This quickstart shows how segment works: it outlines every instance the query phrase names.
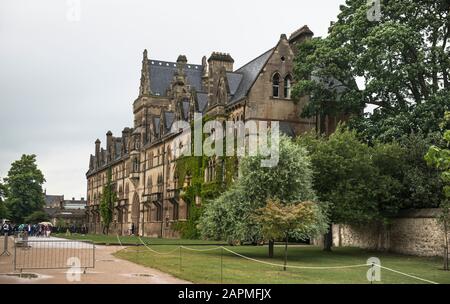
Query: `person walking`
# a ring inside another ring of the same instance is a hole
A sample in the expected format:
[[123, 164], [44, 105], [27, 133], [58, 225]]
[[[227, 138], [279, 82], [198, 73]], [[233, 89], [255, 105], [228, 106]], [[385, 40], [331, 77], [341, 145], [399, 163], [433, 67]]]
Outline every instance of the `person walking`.
[[11, 225], [10, 227], [9, 223], [5, 222], [2, 227], [2, 233], [6, 235], [9, 235], [11, 229]]

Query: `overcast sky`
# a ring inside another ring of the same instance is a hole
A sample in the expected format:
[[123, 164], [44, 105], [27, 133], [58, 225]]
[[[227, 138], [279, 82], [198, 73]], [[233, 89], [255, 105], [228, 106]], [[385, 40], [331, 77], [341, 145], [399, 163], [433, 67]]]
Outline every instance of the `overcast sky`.
[[[179, 54], [185, 54], [191, 63], [201, 63], [202, 56], [217, 51], [230, 53], [234, 59], [236, 69], [275, 45], [281, 33], [290, 34], [306, 23], [317, 36], [325, 36], [330, 22], [335, 19], [344, 0], [313, 1], [309, 0], [257, 1], [231, 0], [151, 1], [125, 0], [121, 1], [105, 0], [79, 0], [81, 10], [73, 9], [78, 0], [0, 0], [0, 178], [5, 177], [12, 162], [24, 154], [36, 154], [39, 167], [43, 172], [47, 181], [44, 186], [49, 194], [64, 194], [66, 198], [85, 197], [86, 189], [85, 173], [88, 167], [90, 154], [94, 152], [94, 142], [97, 137], [104, 143], [106, 131], [110, 130], [117, 136], [125, 126], [132, 126], [132, 104], [138, 93], [142, 52], [147, 47], [151, 59], [175, 61]], [[81, 16], [77, 22], [77, 11]]]

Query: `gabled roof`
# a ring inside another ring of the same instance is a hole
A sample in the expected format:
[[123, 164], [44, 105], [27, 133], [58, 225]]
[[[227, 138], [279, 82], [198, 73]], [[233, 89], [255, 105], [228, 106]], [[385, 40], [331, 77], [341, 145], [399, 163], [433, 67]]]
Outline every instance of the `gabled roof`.
[[[149, 59], [150, 86], [151, 90], [154, 95], [164, 96], [166, 95], [166, 91], [170, 86], [174, 75], [177, 70], [177, 63], [154, 60]], [[198, 92], [201, 88], [202, 66], [193, 64], [186, 64], [184, 69], [186, 76], [188, 84], [195, 88]]]
[[231, 104], [240, 100], [245, 97], [252, 86], [256, 80], [265, 64], [272, 54], [274, 49], [271, 49], [261, 55], [248, 63], [239, 69], [234, 72], [242, 75], [242, 79], [233, 97], [229, 103]]

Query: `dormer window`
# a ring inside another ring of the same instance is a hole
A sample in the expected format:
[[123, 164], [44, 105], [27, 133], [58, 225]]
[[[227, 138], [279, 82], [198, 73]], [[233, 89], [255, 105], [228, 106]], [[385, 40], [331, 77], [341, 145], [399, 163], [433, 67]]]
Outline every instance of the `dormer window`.
[[279, 97], [279, 93], [280, 75], [277, 73], [275, 73], [272, 78], [272, 95], [274, 98], [278, 98]]
[[287, 75], [284, 80], [284, 98], [289, 99], [291, 98], [291, 93], [292, 81], [292, 77], [289, 75]]

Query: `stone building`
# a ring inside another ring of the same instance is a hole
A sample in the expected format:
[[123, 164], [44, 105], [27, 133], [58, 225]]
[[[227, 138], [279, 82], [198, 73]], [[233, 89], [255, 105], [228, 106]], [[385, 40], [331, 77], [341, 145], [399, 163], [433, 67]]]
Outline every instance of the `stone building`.
[[[203, 57], [200, 64], [190, 64], [185, 55], [180, 55], [175, 63], [150, 59], [146, 49], [143, 54], [139, 94], [133, 105], [134, 125], [123, 129], [122, 134], [115, 136], [109, 131], [106, 135], [106, 147], [102, 148], [99, 138], [95, 143], [95, 154], [90, 156], [89, 169], [87, 173], [87, 191], [89, 231], [98, 233], [102, 232], [99, 208], [100, 198], [110, 171], [113, 185], [118, 195], [118, 200], [114, 205], [114, 216], [110, 230], [122, 234], [129, 234], [133, 225], [135, 234], [157, 237], [179, 237], [173, 227], [173, 223], [186, 220], [189, 215], [189, 206], [179, 197], [180, 187], [174, 174], [176, 160], [173, 142], [177, 134], [171, 131], [172, 123], [180, 120], [191, 122], [195, 113], [200, 113], [222, 121], [227, 120], [245, 122], [250, 120], [279, 121], [281, 130], [292, 136], [315, 128], [321, 121], [320, 117], [308, 119], [299, 118], [302, 109], [308, 101], [307, 96], [295, 101], [291, 98], [291, 90], [293, 83], [293, 68], [297, 45], [312, 37], [313, 33], [306, 25], [288, 37], [283, 33], [275, 46], [238, 69], [234, 69], [234, 60], [229, 54], [214, 52], [209, 58]], [[330, 131], [336, 126], [326, 120], [325, 124]], [[206, 178], [210, 178], [212, 170], [208, 170]]]
[[54, 226], [59, 226], [62, 222], [66, 226], [74, 225], [77, 226], [81, 226], [86, 224], [86, 211], [87, 201], [83, 198], [78, 200], [74, 198], [70, 200], [65, 200], [63, 195], [47, 195], [45, 191], [44, 195], [45, 197], [45, 204], [44, 211], [46, 212]]

